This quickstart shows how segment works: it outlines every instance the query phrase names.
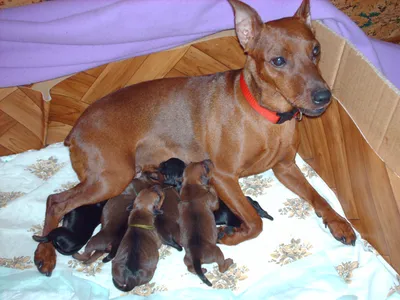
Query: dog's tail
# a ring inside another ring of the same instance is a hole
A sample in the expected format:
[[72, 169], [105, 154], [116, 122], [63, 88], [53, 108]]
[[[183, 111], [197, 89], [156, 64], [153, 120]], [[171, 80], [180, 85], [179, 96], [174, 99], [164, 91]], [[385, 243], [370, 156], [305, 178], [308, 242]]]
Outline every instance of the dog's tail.
[[272, 221], [275, 219], [267, 213], [260, 205], [257, 201], [253, 200], [250, 196], [246, 196], [246, 197], [251, 204], [255, 209], [260, 217], [262, 218], [266, 218]]
[[69, 146], [71, 145], [71, 141], [72, 135], [73, 130], [71, 130], [67, 136], [64, 141], [64, 146], [70, 147]]
[[41, 243], [46, 243], [51, 241], [48, 236], [44, 236], [34, 235], [32, 237], [34, 241]]
[[178, 251], [182, 251], [183, 249], [181, 245], [177, 242], [176, 241], [173, 237], [170, 241], [166, 242], [167, 245], [172, 247], [176, 249]]
[[212, 284], [207, 278], [204, 274], [202, 270], [201, 264], [199, 259], [194, 259], [193, 262], [193, 266], [196, 273], [203, 282], [207, 285], [211, 287], [212, 285]]

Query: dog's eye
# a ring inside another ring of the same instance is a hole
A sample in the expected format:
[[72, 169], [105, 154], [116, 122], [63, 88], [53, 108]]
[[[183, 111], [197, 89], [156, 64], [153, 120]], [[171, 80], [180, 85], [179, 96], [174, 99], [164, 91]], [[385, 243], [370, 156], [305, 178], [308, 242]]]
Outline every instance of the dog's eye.
[[271, 60], [272, 65], [274, 65], [276, 67], [282, 67], [286, 64], [286, 60], [282, 57], [276, 57]]
[[312, 51], [312, 53], [314, 57], [318, 56], [320, 53], [320, 48], [318, 45], [314, 47]]

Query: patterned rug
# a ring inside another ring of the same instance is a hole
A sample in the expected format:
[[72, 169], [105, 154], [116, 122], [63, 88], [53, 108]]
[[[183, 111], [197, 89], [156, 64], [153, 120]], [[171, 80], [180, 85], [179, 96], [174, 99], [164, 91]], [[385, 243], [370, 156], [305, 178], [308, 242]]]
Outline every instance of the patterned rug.
[[[372, 246], [358, 235], [356, 247], [346, 246], [335, 240], [316, 215], [311, 206], [283, 186], [275, 177], [272, 171], [241, 179], [240, 184], [245, 194], [254, 198], [274, 217], [274, 221], [264, 220], [262, 233], [256, 238], [232, 247], [220, 245], [225, 257], [234, 259], [234, 264], [226, 273], [220, 273], [215, 264], [203, 265], [208, 271], [206, 275], [213, 285], [212, 289], [202, 283], [198, 277], [188, 272], [183, 262], [184, 253], [165, 246], [159, 250], [160, 259], [154, 278], [147, 284], [136, 288], [127, 294], [115, 289], [111, 279], [111, 263], [104, 264], [100, 259], [89, 265], [85, 265], [68, 256], [58, 254], [56, 268], [51, 279], [38, 273], [33, 263], [33, 254], [37, 244], [32, 239], [32, 234], [41, 234], [47, 195], [62, 191], [76, 185], [78, 181], [70, 163], [68, 149], [60, 143], [49, 146], [43, 149], [0, 158], [0, 268], [0, 299], [48, 299], [54, 295], [58, 299], [92, 299], [94, 290], [104, 296], [97, 296], [96, 300], [128, 296], [162, 296], [166, 299], [179, 299], [183, 297], [193, 299], [335, 299], [345, 295], [366, 299], [384, 299], [389, 295], [400, 298], [400, 286], [399, 277]], [[308, 180], [340, 215], [343, 211], [335, 195], [310, 166], [298, 156], [296, 162]], [[81, 297], [82, 285], [91, 286], [92, 292], [88, 297]]]

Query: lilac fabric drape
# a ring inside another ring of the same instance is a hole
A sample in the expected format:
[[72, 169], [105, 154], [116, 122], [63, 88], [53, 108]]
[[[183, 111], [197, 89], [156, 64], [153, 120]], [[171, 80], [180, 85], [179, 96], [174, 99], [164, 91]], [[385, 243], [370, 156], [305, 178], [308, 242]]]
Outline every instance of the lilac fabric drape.
[[[59, 0], [21, 7], [0, 10], [0, 87], [20, 85], [46, 80], [77, 72], [109, 62], [171, 48], [219, 31], [234, 28], [233, 11], [226, 0]], [[394, 84], [400, 88], [400, 46], [370, 39], [346, 16], [326, 0], [312, 0], [311, 5], [313, 19], [322, 20], [328, 27], [349, 40]], [[297, 0], [244, 0], [256, 9], [265, 21], [293, 15], [301, 1]]]

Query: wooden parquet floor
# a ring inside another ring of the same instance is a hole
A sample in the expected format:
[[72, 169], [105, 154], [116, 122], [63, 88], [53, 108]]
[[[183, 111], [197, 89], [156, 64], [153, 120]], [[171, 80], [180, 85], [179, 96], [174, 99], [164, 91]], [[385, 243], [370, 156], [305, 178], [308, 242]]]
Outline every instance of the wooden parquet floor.
[[[57, 84], [51, 91], [52, 101], [48, 103], [43, 102], [39, 93], [25, 87], [0, 89], [0, 156], [32, 149], [38, 149], [47, 144], [63, 141], [82, 112], [93, 102], [106, 95], [123, 87], [144, 81], [167, 77], [194, 76], [241, 68], [246, 59], [235, 37], [224, 37], [166, 51], [115, 62], [76, 74]], [[393, 265], [396, 270], [400, 272], [400, 236], [397, 231], [400, 227], [400, 179], [389, 170], [365, 141], [352, 121], [336, 100], [321, 118], [309, 119], [305, 118], [298, 126], [302, 141], [299, 153], [322, 177], [337, 194], [348, 217], [365, 238]]]

